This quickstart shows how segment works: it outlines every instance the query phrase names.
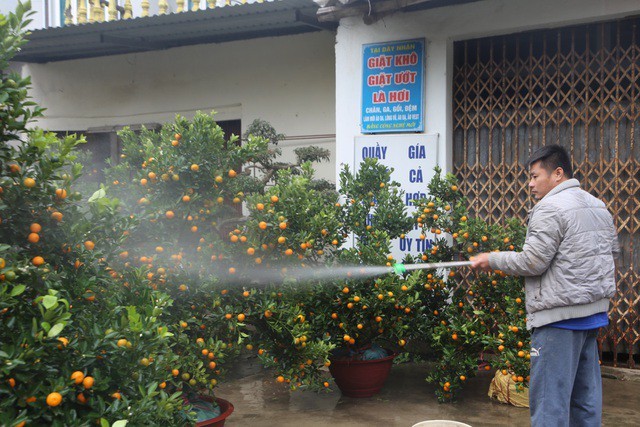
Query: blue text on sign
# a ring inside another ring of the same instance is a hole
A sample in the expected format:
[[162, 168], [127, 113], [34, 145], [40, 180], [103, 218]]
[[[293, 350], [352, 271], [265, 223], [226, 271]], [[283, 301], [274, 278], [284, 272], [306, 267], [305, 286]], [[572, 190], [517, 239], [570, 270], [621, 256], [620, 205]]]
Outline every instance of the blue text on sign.
[[412, 251], [414, 241], [415, 243], [415, 247], [417, 252], [424, 252], [432, 248], [434, 242], [430, 239], [425, 239], [404, 237], [399, 239], [399, 249], [404, 252], [408, 252]]
[[372, 147], [362, 147], [362, 159], [370, 158], [385, 159], [388, 146], [381, 146], [377, 145]]
[[405, 205], [409, 206], [413, 206], [412, 200], [417, 200], [426, 197], [426, 193], [420, 192], [416, 192], [414, 193], [406, 193], [405, 196]]
[[410, 169], [409, 172], [409, 181], [412, 183], [422, 183], [423, 181], [423, 174], [421, 168], [416, 169]]
[[424, 145], [417, 144], [415, 145], [410, 145], [408, 148], [408, 155], [409, 159], [426, 159], [426, 149]]

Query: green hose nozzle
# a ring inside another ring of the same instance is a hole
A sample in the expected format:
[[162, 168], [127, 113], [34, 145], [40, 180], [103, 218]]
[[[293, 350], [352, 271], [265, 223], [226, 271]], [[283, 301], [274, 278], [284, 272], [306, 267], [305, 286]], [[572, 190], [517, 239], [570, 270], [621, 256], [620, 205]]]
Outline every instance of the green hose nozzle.
[[434, 263], [414, 264], [407, 264], [397, 263], [393, 265], [392, 269], [395, 274], [400, 275], [404, 275], [408, 271], [419, 270], [423, 270], [445, 268], [450, 268], [468, 266], [472, 265], [472, 261], [451, 261], [449, 262], [438, 262]]
[[403, 265], [405, 264], [397, 263], [393, 265], [393, 267], [394, 273], [398, 275], [405, 275], [403, 274], [407, 271], [405, 266]]

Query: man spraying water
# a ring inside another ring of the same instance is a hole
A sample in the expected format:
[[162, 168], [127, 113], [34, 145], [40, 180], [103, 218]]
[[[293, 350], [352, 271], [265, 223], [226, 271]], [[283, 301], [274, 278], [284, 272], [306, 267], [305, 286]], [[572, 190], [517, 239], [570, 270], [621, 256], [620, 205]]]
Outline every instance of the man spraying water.
[[608, 325], [607, 311], [616, 287], [614, 260], [619, 254], [616, 228], [605, 204], [580, 188], [579, 183], [573, 176], [570, 157], [564, 148], [551, 144], [534, 152], [529, 162], [531, 179], [528, 187], [538, 202], [530, 213], [526, 239], [522, 252], [502, 252], [482, 253], [473, 260], [472, 268], [485, 271], [496, 269], [515, 275], [525, 276], [527, 327], [532, 330], [531, 353], [530, 409], [532, 426], [558, 426], [563, 425], [600, 426], [602, 414], [602, 391], [597, 342], [598, 328]]

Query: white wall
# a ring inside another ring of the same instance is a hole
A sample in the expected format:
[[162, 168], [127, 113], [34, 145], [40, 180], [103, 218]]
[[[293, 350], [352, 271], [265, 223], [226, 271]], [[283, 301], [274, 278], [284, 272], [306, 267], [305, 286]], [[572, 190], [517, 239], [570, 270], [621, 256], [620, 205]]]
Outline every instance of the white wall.
[[39, 64], [24, 64], [23, 73], [32, 75], [34, 100], [48, 109], [36, 125], [49, 130], [83, 130], [98, 127], [173, 121], [176, 113], [189, 117], [199, 110], [206, 112], [216, 109], [218, 120], [242, 119], [243, 131], [256, 118], [267, 120], [280, 132], [289, 136], [329, 135], [329, 137], [281, 141], [285, 161], [293, 160], [292, 150], [298, 146], [313, 144], [332, 150], [332, 162], [317, 165], [318, 177], [333, 181], [335, 168], [335, 126], [334, 33], [318, 32], [303, 35], [268, 38], [219, 44], [199, 45], [154, 52]]
[[452, 158], [451, 114], [451, 92], [453, 41], [525, 31], [537, 28], [556, 27], [587, 22], [611, 19], [640, 14], [640, 0], [486, 0], [456, 6], [439, 8], [410, 13], [398, 13], [385, 17], [371, 25], [364, 24], [361, 16], [341, 19], [337, 36], [336, 53], [336, 127], [337, 165], [344, 163], [353, 165], [354, 137], [360, 134], [360, 120], [362, 65], [362, 44], [420, 38], [426, 38], [425, 83], [425, 133], [438, 133], [440, 137], [439, 164], [447, 171], [451, 170]]

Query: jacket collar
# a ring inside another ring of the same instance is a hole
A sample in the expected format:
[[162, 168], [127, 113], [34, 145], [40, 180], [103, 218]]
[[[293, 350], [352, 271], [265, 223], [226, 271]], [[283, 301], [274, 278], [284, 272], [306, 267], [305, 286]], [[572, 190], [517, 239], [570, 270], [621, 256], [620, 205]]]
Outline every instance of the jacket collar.
[[543, 199], [549, 197], [569, 188], [580, 187], [580, 184], [578, 180], [574, 178], [573, 178], [562, 182], [555, 187], [544, 196]]

